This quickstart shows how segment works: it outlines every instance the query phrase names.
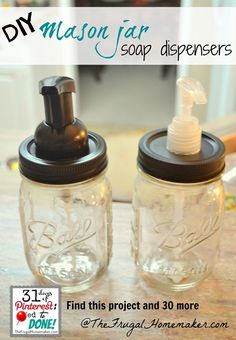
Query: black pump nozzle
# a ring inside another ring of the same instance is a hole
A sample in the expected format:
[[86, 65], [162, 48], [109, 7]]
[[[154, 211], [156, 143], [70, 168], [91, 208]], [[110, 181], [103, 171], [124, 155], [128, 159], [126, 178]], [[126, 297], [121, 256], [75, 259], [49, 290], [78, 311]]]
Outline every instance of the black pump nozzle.
[[39, 83], [39, 90], [40, 94], [45, 95], [60, 95], [64, 93], [69, 93], [76, 92], [75, 90], [75, 86], [74, 81], [72, 78], [61, 76], [54, 76], [43, 79]]
[[44, 96], [45, 116], [45, 121], [38, 126], [35, 132], [36, 151], [39, 156], [46, 159], [64, 159], [74, 157], [85, 156], [88, 152], [88, 137], [87, 130], [83, 123], [74, 117], [73, 113], [72, 92], [75, 92], [75, 85], [72, 78], [56, 76], [44, 79], [39, 82], [39, 92]]
[[66, 77], [59, 77], [55, 76], [41, 80], [39, 83], [39, 91], [44, 97], [45, 114], [46, 118], [45, 122], [55, 128], [61, 128], [73, 122], [74, 118], [73, 114], [72, 93], [73, 91], [75, 94], [75, 85], [73, 79]]

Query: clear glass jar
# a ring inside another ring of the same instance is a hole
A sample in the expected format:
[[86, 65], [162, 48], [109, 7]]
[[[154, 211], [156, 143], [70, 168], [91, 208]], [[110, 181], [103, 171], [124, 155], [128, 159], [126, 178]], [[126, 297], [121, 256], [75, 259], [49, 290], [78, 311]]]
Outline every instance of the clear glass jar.
[[112, 235], [111, 222], [112, 218], [111, 203], [111, 188], [104, 171], [97, 176], [85, 181], [73, 184], [59, 185], [48, 185], [32, 181], [23, 176], [20, 192], [20, 213], [26, 258], [32, 272], [42, 284], [54, 284], [62, 286], [63, 292], [72, 292], [82, 290], [91, 286], [106, 270], [111, 257]]
[[160, 180], [147, 174], [140, 169], [135, 184], [133, 198], [134, 219], [133, 226], [133, 253], [139, 274], [151, 285], [165, 291], [181, 291], [195, 286], [200, 282], [211, 272], [217, 257], [219, 250], [220, 233], [224, 208], [224, 193], [220, 175], [206, 182], [182, 184]]

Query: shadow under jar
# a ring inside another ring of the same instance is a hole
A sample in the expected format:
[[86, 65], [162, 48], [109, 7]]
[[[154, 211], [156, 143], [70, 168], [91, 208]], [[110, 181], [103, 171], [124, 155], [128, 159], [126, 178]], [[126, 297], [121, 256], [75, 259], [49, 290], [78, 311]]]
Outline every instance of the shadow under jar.
[[139, 172], [134, 185], [133, 202], [134, 217], [133, 226], [133, 241], [132, 248], [138, 272], [143, 279], [152, 286], [166, 292], [173, 292], [185, 290], [194, 287], [209, 275], [216, 261], [219, 250], [219, 245], [224, 207], [224, 195], [221, 174], [224, 168], [224, 144], [216, 137], [207, 133], [202, 133], [202, 148], [200, 153], [189, 156], [184, 156], [173, 154], [166, 149], [167, 130], [163, 129], [146, 134], [139, 142], [138, 168]]

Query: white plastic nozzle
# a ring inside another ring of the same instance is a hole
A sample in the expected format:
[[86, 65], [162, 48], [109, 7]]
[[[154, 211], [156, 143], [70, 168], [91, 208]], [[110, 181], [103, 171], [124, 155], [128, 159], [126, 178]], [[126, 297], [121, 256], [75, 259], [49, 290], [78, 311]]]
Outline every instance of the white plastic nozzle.
[[206, 95], [201, 83], [192, 78], [188, 77], [182, 77], [177, 80], [177, 84], [179, 88], [180, 94], [180, 110], [179, 114], [174, 117], [171, 123], [168, 127], [167, 147], [169, 151], [177, 154], [190, 155], [195, 154], [199, 152], [201, 148], [201, 128], [198, 119], [192, 115], [192, 110], [193, 104], [206, 104], [207, 100]]

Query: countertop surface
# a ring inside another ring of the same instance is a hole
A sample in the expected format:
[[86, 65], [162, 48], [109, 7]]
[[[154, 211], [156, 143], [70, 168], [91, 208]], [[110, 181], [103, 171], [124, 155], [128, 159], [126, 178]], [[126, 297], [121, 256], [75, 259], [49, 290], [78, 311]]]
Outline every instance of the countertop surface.
[[[149, 287], [141, 281], [136, 273], [130, 249], [130, 236], [131, 204], [125, 203], [113, 203], [113, 236], [114, 240], [113, 257], [107, 275], [102, 278], [90, 289], [81, 293], [62, 295], [62, 339], [127, 339], [126, 333], [130, 329], [117, 327], [111, 328], [81, 328], [81, 321], [85, 318], [95, 319], [100, 318], [111, 326], [113, 319], [117, 318], [124, 323], [139, 323], [147, 326], [151, 324], [153, 319], [160, 322], [187, 322], [192, 323], [195, 318], [199, 322], [215, 323], [228, 322], [228, 328], [156, 328], [152, 327], [148, 329], [140, 328], [134, 329], [130, 338], [137, 339], [236, 339], [236, 263], [235, 259], [236, 251], [235, 245], [236, 241], [236, 213], [227, 213], [225, 217], [223, 232], [221, 240], [221, 246], [220, 257], [212, 275], [205, 280], [201, 285], [192, 290], [176, 295], [163, 295], [157, 290]], [[33, 285], [37, 284], [26, 263], [24, 255], [18, 212], [18, 191], [20, 180], [19, 173], [0, 168], [0, 247], [1, 251], [0, 270], [0, 339], [4, 340], [10, 338], [9, 332], [10, 328], [10, 312], [9, 308], [10, 294], [9, 289], [11, 285]], [[121, 303], [125, 301], [135, 303], [140, 302], [141, 310], [130, 310], [126, 311], [116, 310], [110, 311], [106, 310], [67, 310], [66, 305], [69, 300], [77, 302], [90, 301], [105, 302], [106, 306], [113, 302]], [[177, 302], [198, 303], [200, 307], [196, 310], [176, 310]], [[159, 301], [159, 310], [143, 310], [142, 305], [146, 302], [154, 303]], [[173, 310], [163, 310], [163, 301], [173, 301]]]

